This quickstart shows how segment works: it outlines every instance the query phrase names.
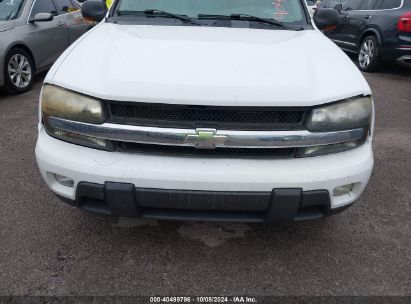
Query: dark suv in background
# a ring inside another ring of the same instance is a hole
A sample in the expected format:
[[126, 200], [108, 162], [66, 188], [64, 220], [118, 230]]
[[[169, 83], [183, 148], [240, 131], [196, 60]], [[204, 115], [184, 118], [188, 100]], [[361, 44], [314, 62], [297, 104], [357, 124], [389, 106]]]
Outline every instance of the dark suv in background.
[[346, 0], [324, 0], [317, 6], [320, 8], [334, 8], [338, 5], [343, 5], [348, 1]]
[[349, 0], [343, 5], [338, 5], [334, 8], [339, 11], [340, 21], [338, 25], [324, 30], [325, 34], [344, 50], [352, 52], [358, 53], [357, 62], [359, 67], [362, 71], [371, 72], [377, 70], [381, 61], [398, 61], [411, 65], [411, 0]]

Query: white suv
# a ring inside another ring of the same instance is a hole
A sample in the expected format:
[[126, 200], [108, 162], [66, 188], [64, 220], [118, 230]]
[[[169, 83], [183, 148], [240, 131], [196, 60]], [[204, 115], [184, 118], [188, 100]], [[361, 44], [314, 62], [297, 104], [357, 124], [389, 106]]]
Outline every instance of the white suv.
[[[373, 104], [370, 89], [361, 73], [344, 53], [321, 33], [312, 22], [304, 0], [273, 1], [237, 0], [117, 0], [107, 13], [102, 1], [88, 0], [81, 9], [85, 18], [101, 22], [66, 51], [48, 73], [41, 95], [36, 156], [42, 176], [52, 191], [65, 201], [80, 208], [110, 215], [159, 219], [257, 222], [269, 223], [320, 218], [339, 212], [357, 200], [366, 187], [373, 168], [372, 136], [373, 128]], [[332, 9], [317, 10], [315, 18], [321, 28], [339, 21]]]

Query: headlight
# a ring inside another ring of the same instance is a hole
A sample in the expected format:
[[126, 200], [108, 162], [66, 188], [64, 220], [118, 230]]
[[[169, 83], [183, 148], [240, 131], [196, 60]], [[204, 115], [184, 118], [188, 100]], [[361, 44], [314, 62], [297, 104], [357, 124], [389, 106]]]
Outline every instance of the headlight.
[[42, 92], [41, 107], [43, 116], [53, 116], [66, 119], [90, 123], [101, 124], [104, 120], [104, 118], [102, 106], [99, 100], [69, 91], [52, 85], [45, 85]]
[[51, 126], [49, 122], [49, 116], [57, 117], [65, 119], [89, 123], [100, 124], [104, 122], [104, 112], [100, 101], [96, 99], [79, 94], [51, 85], [45, 85], [42, 92], [41, 103], [41, 109], [46, 132], [51, 136], [64, 141], [76, 144], [99, 149], [111, 151], [114, 149], [113, 145], [111, 141], [99, 138], [77, 134]]
[[313, 109], [307, 123], [307, 128], [313, 132], [319, 132], [334, 131], [368, 127], [370, 124], [372, 112], [372, 103], [370, 95], [365, 97], [360, 97], [349, 99], [345, 101], [330, 105]]

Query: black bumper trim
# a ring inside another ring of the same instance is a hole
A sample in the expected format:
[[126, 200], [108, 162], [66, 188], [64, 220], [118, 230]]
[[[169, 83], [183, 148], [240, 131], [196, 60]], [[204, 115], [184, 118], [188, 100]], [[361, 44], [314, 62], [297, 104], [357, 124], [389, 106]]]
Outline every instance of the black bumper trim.
[[[338, 213], [338, 209], [330, 209], [330, 197], [327, 190], [304, 191], [298, 188], [285, 188], [275, 189], [271, 192], [224, 192], [202, 191], [155, 189], [137, 188], [132, 184], [107, 182], [104, 185], [82, 182], [77, 185], [76, 201], [72, 201], [60, 197], [63, 201], [80, 208], [90, 211], [108, 215], [127, 217], [136, 217], [163, 220], [238, 222], [274, 223], [317, 219]], [[344, 206], [341, 211], [348, 207]]]
[[110, 183], [105, 184], [104, 190], [107, 203], [112, 215], [117, 216], [121, 216], [125, 214], [129, 214], [136, 217], [140, 216], [141, 211], [139, 207], [136, 203], [134, 189], [134, 185], [130, 184], [122, 183]]
[[271, 203], [265, 215], [265, 221], [268, 223], [282, 222], [286, 222], [293, 221], [297, 214], [300, 206], [302, 194], [302, 189], [273, 189], [271, 197]]

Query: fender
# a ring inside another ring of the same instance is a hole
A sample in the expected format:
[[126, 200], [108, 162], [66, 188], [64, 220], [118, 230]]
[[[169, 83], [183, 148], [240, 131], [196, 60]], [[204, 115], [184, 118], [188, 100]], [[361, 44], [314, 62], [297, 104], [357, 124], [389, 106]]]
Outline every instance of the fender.
[[7, 54], [12, 48], [17, 47], [24, 49], [30, 55], [32, 60], [35, 67], [36, 69], [36, 63], [35, 58], [30, 48], [22, 41], [18, 40], [19, 41], [14, 41], [12, 44], [8, 45], [4, 53], [5, 54]]
[[370, 27], [366, 28], [360, 37], [357, 42], [357, 46], [359, 47], [364, 37], [370, 34], [375, 34], [377, 38], [379, 44], [383, 43], [382, 42], [381, 34], [377, 28], [373, 27]]

